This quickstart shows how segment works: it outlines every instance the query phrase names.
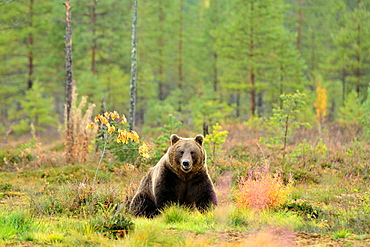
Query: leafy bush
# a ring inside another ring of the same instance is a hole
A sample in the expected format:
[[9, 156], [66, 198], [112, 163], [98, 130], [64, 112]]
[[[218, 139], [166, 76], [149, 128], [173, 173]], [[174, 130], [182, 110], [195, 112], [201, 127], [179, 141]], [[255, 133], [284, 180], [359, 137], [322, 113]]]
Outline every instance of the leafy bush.
[[99, 128], [100, 132], [99, 136], [97, 140], [99, 146], [102, 150], [101, 159], [106, 152], [107, 152], [114, 156], [118, 161], [134, 164], [140, 156], [139, 150], [141, 145], [138, 134], [134, 131], [129, 129], [125, 115], [120, 115], [116, 111], [112, 112], [105, 112], [103, 115], [99, 114], [95, 117], [94, 122], [90, 123], [86, 128], [91, 129], [95, 129]]
[[312, 218], [316, 219], [318, 218], [321, 211], [317, 208], [316, 208], [311, 205], [305, 200], [293, 200], [295, 201], [288, 202], [282, 205], [281, 204], [281, 208], [287, 211], [292, 211], [296, 212], [300, 215], [306, 218], [312, 219]]
[[275, 174], [274, 176], [268, 173], [269, 168], [267, 164], [260, 170], [256, 169], [250, 171], [247, 177], [241, 177], [238, 182], [238, 190], [236, 193], [236, 198], [237, 206], [241, 208], [251, 208], [260, 210], [269, 209], [275, 209], [288, 200], [288, 196], [290, 192], [290, 183], [286, 186], [283, 182], [280, 174]]

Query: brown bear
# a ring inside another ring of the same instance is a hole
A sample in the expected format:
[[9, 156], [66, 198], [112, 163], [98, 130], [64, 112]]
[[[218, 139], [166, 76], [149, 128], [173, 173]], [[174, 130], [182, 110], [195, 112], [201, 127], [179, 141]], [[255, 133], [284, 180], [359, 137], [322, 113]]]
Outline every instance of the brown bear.
[[174, 134], [171, 137], [171, 145], [164, 156], [160, 159], [156, 166], [150, 168], [146, 176], [142, 179], [138, 189], [129, 206], [129, 211], [136, 216], [144, 216], [150, 218], [160, 213], [164, 206], [175, 203], [182, 205], [193, 207], [194, 206], [201, 211], [203, 211], [214, 205], [217, 205], [217, 199], [213, 185], [207, 170], [206, 161], [206, 154], [202, 144], [204, 139], [203, 135], [198, 135], [194, 138], [182, 138]]

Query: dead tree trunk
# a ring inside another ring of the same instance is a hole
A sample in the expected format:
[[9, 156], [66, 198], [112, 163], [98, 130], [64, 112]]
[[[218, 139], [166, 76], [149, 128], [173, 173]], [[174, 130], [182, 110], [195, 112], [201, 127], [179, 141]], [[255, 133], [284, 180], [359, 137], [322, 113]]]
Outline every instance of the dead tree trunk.
[[71, 17], [71, 8], [70, 1], [66, 0], [65, 4], [66, 8], [66, 34], [65, 38], [66, 60], [66, 107], [65, 105], [66, 111], [66, 145], [66, 159], [67, 163], [74, 163], [74, 157], [72, 157], [74, 143], [73, 128], [73, 120], [71, 116], [72, 100], [73, 81], [72, 72], [72, 40]]
[[137, 70], [137, 15], [138, 5], [137, 0], [133, 0], [132, 17], [132, 35], [131, 39], [132, 43], [131, 58], [131, 69], [130, 90], [130, 114], [129, 121], [130, 129], [134, 131], [135, 125], [135, 118], [136, 96], [136, 92]]

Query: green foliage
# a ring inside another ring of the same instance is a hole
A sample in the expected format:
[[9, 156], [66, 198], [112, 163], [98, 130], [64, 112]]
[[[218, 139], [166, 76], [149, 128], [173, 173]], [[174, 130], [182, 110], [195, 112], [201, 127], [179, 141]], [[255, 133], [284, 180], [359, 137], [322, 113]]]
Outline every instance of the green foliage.
[[169, 123], [170, 122], [177, 118], [176, 117], [173, 113], [177, 111], [173, 105], [166, 101], [161, 101], [156, 99], [154, 100], [149, 100], [147, 107], [148, 112], [145, 116], [145, 120], [148, 124], [145, 128], [144, 130], [149, 133], [152, 133], [156, 131], [161, 130], [162, 127], [158, 127]]
[[363, 124], [363, 134], [361, 138], [365, 141], [368, 140], [370, 140], [370, 103], [370, 85], [368, 88], [368, 95], [366, 100], [362, 105], [362, 106], [364, 113], [361, 119], [361, 123]]
[[164, 208], [162, 212], [161, 212], [163, 219], [164, 217], [164, 222], [168, 224], [173, 223], [179, 223], [188, 221], [190, 217], [191, 213], [191, 212], [190, 208], [185, 207], [178, 204], [173, 204], [175, 205], [170, 205]]
[[22, 110], [18, 112], [12, 112], [11, 115], [13, 115], [13, 119], [20, 119], [20, 123], [13, 127], [15, 131], [20, 133], [30, 131], [30, 124], [33, 124], [37, 132], [38, 131], [44, 131], [48, 127], [55, 126], [58, 121], [57, 116], [54, 112], [53, 102], [53, 98], [49, 97], [44, 97], [45, 93], [44, 87], [41, 87], [41, 83], [38, 82], [33, 85], [32, 89], [28, 90], [24, 98], [20, 102]]
[[120, 115], [115, 111], [113, 112], [106, 112], [102, 115], [100, 114], [96, 117], [94, 122], [90, 123], [87, 127], [88, 129], [99, 128], [100, 132], [96, 140], [99, 146], [102, 150], [100, 158], [99, 165], [106, 151], [113, 155], [118, 161], [124, 162], [137, 165], [140, 164], [139, 148], [141, 144], [137, 133], [129, 128], [125, 115]]
[[349, 229], [341, 229], [341, 230], [334, 232], [331, 237], [336, 239], [347, 238], [352, 234], [351, 230]]
[[226, 117], [230, 116], [232, 108], [225, 102], [223, 102], [221, 97], [213, 91], [212, 87], [210, 83], [205, 83], [202, 87], [197, 93], [190, 101], [190, 106], [193, 110], [191, 114], [191, 118], [193, 119], [196, 129], [207, 126], [212, 126], [218, 122], [223, 121]]
[[140, 228], [137, 228], [131, 233], [129, 238], [124, 242], [124, 246], [132, 247], [143, 246], [147, 247], [166, 246], [170, 247], [171, 246], [182, 246], [184, 242], [184, 236], [182, 236], [178, 233], [169, 231], [164, 231], [158, 224], [152, 223], [147, 225]]
[[28, 143], [21, 144], [17, 147], [12, 149], [3, 149], [5, 150], [0, 149], [0, 171], [12, 171], [21, 169], [22, 167], [26, 165], [35, 158], [33, 152], [31, 151], [37, 148], [36, 141], [33, 137], [32, 139], [30, 139]]
[[[287, 154], [287, 158], [292, 162], [296, 163], [299, 159], [300, 164], [306, 167], [313, 163], [314, 162], [319, 160], [323, 160], [326, 157], [328, 149], [326, 145], [323, 142], [321, 138], [315, 146], [308, 143], [307, 139], [303, 139], [303, 141], [296, 146], [291, 152]], [[312, 167], [314, 165], [311, 165], [311, 169]]]
[[292, 211], [297, 213], [301, 216], [306, 219], [317, 219], [320, 215], [321, 212], [320, 209], [316, 208], [311, 205], [305, 200], [293, 200], [293, 201], [285, 203], [282, 205], [281, 206], [282, 209], [286, 211]]
[[362, 55], [370, 52], [370, 17], [369, 6], [359, 1], [354, 7], [352, 11], [344, 13], [343, 18], [343, 24], [336, 34], [333, 38], [334, 49], [332, 50], [331, 61], [327, 65], [332, 67], [330, 68], [338, 74], [337, 78], [341, 78], [341, 80], [347, 82], [343, 89], [347, 92], [356, 91], [358, 99], [363, 97], [367, 94], [362, 85], [364, 81], [370, 80], [368, 74], [362, 72], [370, 69], [369, 57]]
[[62, 185], [57, 190], [51, 189], [47, 189], [45, 193], [39, 194], [36, 193], [31, 196], [30, 207], [32, 213], [36, 215], [53, 216], [63, 215], [72, 216], [78, 216], [82, 217], [88, 215], [96, 215], [102, 208], [103, 205], [109, 208], [121, 201], [121, 195], [115, 188], [104, 186], [94, 186], [84, 183], [76, 183], [74, 184], [68, 184]]
[[134, 224], [131, 219], [131, 216], [124, 212], [117, 212], [117, 204], [105, 205], [107, 204], [99, 204], [100, 210], [98, 211], [97, 216], [91, 219], [91, 223], [95, 230], [96, 231], [101, 232], [106, 236], [110, 238], [114, 238], [116, 239], [120, 237], [125, 237], [128, 233], [134, 229]]
[[215, 152], [220, 152], [220, 150], [222, 146], [226, 140], [228, 132], [229, 131], [221, 131], [222, 127], [217, 123], [211, 128], [213, 129], [212, 133], [206, 136], [204, 140], [204, 144], [206, 148], [207, 152], [211, 154], [211, 160], [214, 161], [216, 157], [217, 153]]
[[12, 190], [13, 188], [12, 184], [8, 183], [0, 183], [0, 192], [6, 192]]
[[339, 120], [343, 125], [343, 126], [346, 130], [351, 132], [352, 136], [354, 136], [358, 135], [361, 131], [363, 126], [361, 125], [361, 121], [364, 117], [366, 115], [363, 107], [360, 100], [355, 91], [352, 91], [346, 98], [345, 103], [344, 101], [344, 106], [340, 107], [340, 116]]
[[283, 144], [282, 148], [285, 156], [285, 150], [287, 146], [287, 142], [291, 132], [301, 126], [309, 127], [309, 124], [305, 122], [300, 122], [297, 117], [301, 110], [304, 109], [306, 103], [305, 100], [306, 95], [298, 91], [293, 94], [284, 94], [279, 97], [283, 100], [282, 107], [280, 107], [273, 109], [273, 115], [267, 120], [266, 124], [271, 127], [274, 132], [274, 136], [269, 138], [261, 138], [260, 141], [264, 143]]
[[3, 240], [10, 240], [18, 238], [21, 238], [24, 234], [30, 232], [33, 226], [33, 220], [34, 220], [27, 212], [23, 211], [15, 211], [13, 212], [1, 212], [0, 215], [0, 239]]
[[160, 128], [161, 134], [156, 138], [158, 139], [154, 139], [150, 140], [154, 143], [155, 146], [154, 151], [154, 156], [151, 157], [151, 162], [152, 162], [156, 163], [166, 152], [170, 144], [170, 136], [175, 133], [182, 124], [181, 122], [176, 119], [173, 115], [169, 115], [168, 118], [168, 124], [162, 125], [164, 126]]

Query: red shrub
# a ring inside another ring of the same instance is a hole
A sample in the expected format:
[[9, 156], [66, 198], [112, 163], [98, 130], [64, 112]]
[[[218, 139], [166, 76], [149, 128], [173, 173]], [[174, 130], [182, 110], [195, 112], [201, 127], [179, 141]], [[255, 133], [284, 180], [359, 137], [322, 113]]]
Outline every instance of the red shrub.
[[268, 209], [274, 209], [288, 200], [288, 196], [290, 192], [290, 184], [284, 185], [280, 174], [271, 175], [267, 172], [269, 168], [267, 164], [261, 171], [256, 170], [250, 171], [248, 177], [240, 177], [238, 184], [238, 190], [236, 193], [236, 201], [239, 208]]

